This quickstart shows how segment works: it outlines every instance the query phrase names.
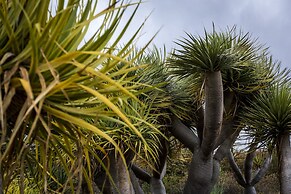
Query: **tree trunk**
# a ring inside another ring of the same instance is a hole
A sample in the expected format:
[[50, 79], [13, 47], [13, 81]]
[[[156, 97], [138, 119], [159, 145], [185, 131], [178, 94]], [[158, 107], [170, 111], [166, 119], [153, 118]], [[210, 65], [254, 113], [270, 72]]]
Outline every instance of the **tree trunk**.
[[107, 161], [109, 166], [109, 176], [106, 172], [102, 171], [96, 175], [98, 176], [94, 179], [98, 187], [102, 192], [104, 194], [124, 194], [122, 193], [130, 194], [134, 194], [134, 190], [130, 177], [130, 173], [127, 166], [123, 161], [119, 155], [116, 156], [114, 152], [109, 153], [109, 161]]
[[158, 179], [154, 177], [152, 177], [150, 182], [151, 192], [153, 194], [166, 194], [166, 190], [164, 185], [161, 179]]
[[221, 72], [217, 71], [215, 72], [210, 72], [205, 74], [205, 106], [203, 136], [203, 140], [201, 143], [201, 149], [203, 153], [203, 157], [208, 157], [212, 154], [220, 134], [223, 120], [223, 105], [224, 101], [223, 96], [223, 86]]
[[207, 194], [211, 192], [212, 189], [213, 181], [217, 178], [213, 177], [215, 169], [215, 177], [217, 174], [217, 163], [215, 163], [215, 167], [214, 169], [213, 156], [213, 152], [215, 148], [217, 140], [219, 137], [221, 130], [223, 118], [223, 87], [221, 74], [220, 70], [215, 72], [209, 72], [205, 74], [205, 106], [204, 113], [203, 134], [203, 138], [201, 144], [201, 146], [194, 149], [193, 154], [192, 161], [189, 169], [188, 178], [185, 185], [184, 192], [186, 194], [192, 193]]
[[120, 193], [129, 194], [134, 194], [134, 190], [133, 187], [131, 183], [130, 176], [127, 165], [123, 162], [120, 156], [117, 156], [116, 161], [114, 162], [116, 165], [114, 169], [117, 173], [116, 172], [117, 178], [113, 177], [113, 179]]
[[244, 194], [256, 194], [256, 190], [254, 186], [249, 185], [245, 187], [244, 190]]
[[203, 115], [203, 123], [199, 122], [198, 133], [199, 138], [186, 126], [174, 116], [172, 119], [173, 130], [170, 132], [193, 152], [192, 162], [190, 164], [188, 176], [184, 189], [185, 194], [193, 193], [206, 194], [210, 193], [214, 185], [218, 178], [219, 172], [219, 160], [214, 162], [213, 155], [214, 150], [217, 145], [217, 141], [220, 135], [223, 119], [223, 105], [224, 101], [223, 96], [223, 88], [221, 72], [218, 71], [214, 72], [207, 72], [205, 75], [205, 108], [201, 115]]
[[184, 189], [184, 194], [190, 194], [194, 193], [201, 194], [208, 194], [210, 193], [212, 189], [211, 185], [212, 181], [213, 169], [213, 157], [205, 158], [201, 152], [200, 148], [199, 150], [194, 151], [191, 164], [190, 165], [188, 176]]
[[278, 149], [279, 155], [278, 153], [279, 160], [279, 164], [280, 182], [280, 193], [283, 194], [290, 194], [291, 192], [291, 155], [290, 136], [290, 132], [286, 131], [280, 138], [279, 143], [279, 151]]
[[132, 184], [134, 191], [135, 194], [144, 194], [144, 193], [141, 187], [135, 174], [131, 168], [130, 172], [130, 176]]

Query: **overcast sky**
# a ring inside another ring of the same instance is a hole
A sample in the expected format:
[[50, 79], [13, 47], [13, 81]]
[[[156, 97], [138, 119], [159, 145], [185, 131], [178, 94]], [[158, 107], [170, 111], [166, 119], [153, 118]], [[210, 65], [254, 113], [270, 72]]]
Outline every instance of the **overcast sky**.
[[246, 32], [250, 32], [253, 38], [257, 38], [260, 43], [264, 44], [270, 48], [270, 52], [274, 58], [282, 62], [282, 66], [291, 68], [291, 0], [149, 0], [140, 6], [138, 13], [135, 19], [136, 24], [141, 22], [152, 12], [143, 30], [143, 34], [139, 40], [139, 44], [143, 44], [157, 31], [162, 28], [153, 42], [160, 48], [165, 44], [168, 50], [177, 46], [173, 42], [185, 36], [185, 31], [194, 35], [203, 35], [205, 29], [211, 30], [213, 21], [217, 29], [223, 30], [234, 25]]

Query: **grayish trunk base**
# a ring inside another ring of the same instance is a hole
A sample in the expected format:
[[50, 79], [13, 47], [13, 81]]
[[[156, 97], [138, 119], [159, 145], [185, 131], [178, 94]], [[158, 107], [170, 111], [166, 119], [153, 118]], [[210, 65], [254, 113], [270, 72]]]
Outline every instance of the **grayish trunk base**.
[[207, 159], [201, 159], [204, 157], [200, 156], [203, 154], [199, 151], [196, 151], [196, 154], [194, 151], [193, 155], [192, 162], [191, 162], [188, 176], [184, 189], [184, 194], [208, 194], [212, 191], [212, 186], [211, 182], [213, 174], [213, 158], [211, 157]]
[[256, 194], [256, 190], [254, 186], [248, 186], [244, 188], [244, 194]]
[[153, 194], [166, 194], [166, 190], [163, 183], [161, 179], [159, 179], [152, 177], [150, 182], [151, 192]]
[[291, 192], [291, 151], [290, 138], [290, 134], [289, 132], [285, 132], [282, 136], [279, 143], [279, 149], [280, 175], [280, 193], [283, 194], [290, 194]]

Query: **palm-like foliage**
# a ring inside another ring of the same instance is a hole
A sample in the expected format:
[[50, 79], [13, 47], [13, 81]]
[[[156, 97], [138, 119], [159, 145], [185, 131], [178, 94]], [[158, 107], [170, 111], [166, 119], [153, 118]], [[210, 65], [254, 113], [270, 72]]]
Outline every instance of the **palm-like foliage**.
[[256, 42], [251, 39], [248, 33], [244, 34], [241, 32], [237, 34], [235, 27], [225, 32], [216, 32], [213, 26], [213, 31], [214, 32], [210, 33], [205, 30], [205, 34], [204, 37], [196, 37], [190, 34], [187, 34], [188, 38], [185, 38], [176, 43], [182, 48], [176, 50], [173, 54], [173, 59], [169, 63], [173, 69], [172, 73], [183, 77], [188, 76], [192, 76], [193, 74], [202, 73], [210, 71], [211, 72], [225, 69], [229, 69], [231, 66], [235, 66], [242, 63], [252, 60], [256, 58], [256, 52], [262, 47], [256, 44]]
[[247, 109], [245, 114], [243, 114], [243, 119], [250, 127], [250, 135], [254, 137], [257, 142], [261, 142], [263, 146], [267, 145], [267, 146], [271, 147], [278, 143], [280, 136], [284, 134], [284, 132], [291, 131], [291, 86], [289, 81], [282, 84], [278, 83], [271, 86], [264, 92], [257, 96], [253, 102], [251, 107]]
[[275, 147], [277, 148], [277, 152], [279, 164], [280, 189], [280, 193], [286, 193], [286, 194], [291, 192], [290, 182], [291, 178], [290, 166], [291, 162], [290, 136], [291, 128], [291, 89], [290, 78], [287, 73], [287, 78], [282, 81], [278, 82], [271, 86], [266, 90], [256, 97], [254, 101], [252, 102], [252, 106], [246, 111], [242, 120], [250, 127], [249, 133], [253, 138], [255, 142], [253, 143], [261, 143], [261, 146], [267, 146], [271, 150]]
[[[279, 73], [279, 64], [273, 61], [271, 56], [267, 53], [267, 49], [261, 45], [247, 33], [237, 32], [235, 26], [225, 32], [216, 32], [214, 28], [212, 33], [205, 32], [205, 37], [197, 37], [187, 33], [188, 39], [185, 38], [177, 43], [181, 48], [174, 52], [168, 61], [168, 65], [170, 69], [171, 81], [173, 84], [173, 94], [177, 93], [178, 98], [175, 106], [180, 108], [176, 109], [176, 115], [185, 115], [185, 109], [189, 110], [190, 106], [201, 107], [204, 102], [204, 92], [206, 72], [221, 71], [224, 94], [224, 110], [227, 116], [234, 116], [239, 109], [248, 106], [248, 102], [261, 90], [267, 87], [278, 79], [276, 78], [285, 72]], [[182, 93], [187, 93], [182, 96], [188, 100], [178, 102]]]
[[[129, 119], [127, 109], [138, 107], [130, 104], [140, 103], [135, 94], [140, 84], [132, 82], [135, 77], [130, 77], [128, 73], [141, 67], [132, 67], [136, 57], [129, 60], [125, 59], [133, 51], [129, 48], [140, 28], [123, 48], [117, 50], [116, 47], [134, 16], [136, 9], [115, 40], [113, 38], [125, 10], [130, 4], [113, 1], [108, 1], [108, 7], [96, 13], [99, 1], [55, 1], [46, 0], [42, 1], [1, 1], [0, 16], [0, 29], [1, 88], [0, 92], [1, 130], [1, 144], [0, 167], [2, 188], [7, 188], [13, 179], [20, 179], [20, 191], [24, 191], [24, 180], [27, 175], [39, 180], [43, 191], [64, 191], [68, 189], [72, 192], [77, 185], [80, 189], [83, 177], [91, 190], [90, 181], [92, 174], [91, 163], [92, 157], [101, 163], [99, 156], [95, 154], [97, 150], [103, 153], [107, 151], [99, 145], [110, 143], [121, 155], [122, 152], [115, 137], [115, 132], [100, 123], [110, 121], [131, 131], [136, 137], [136, 143], [145, 145], [146, 150], [153, 154], [141, 131], [137, 130], [137, 123], [144, 119], [137, 114], [135, 119]], [[93, 36], [84, 43], [84, 38], [88, 30], [90, 22], [95, 19], [99, 19], [100, 25]], [[59, 165], [67, 178], [65, 182], [58, 180], [54, 175], [55, 165]], [[115, 70], [120, 63], [124, 64], [121, 69]], [[56, 188], [51, 188], [51, 183], [55, 183]], [[79, 182], [73, 182], [76, 177]]]

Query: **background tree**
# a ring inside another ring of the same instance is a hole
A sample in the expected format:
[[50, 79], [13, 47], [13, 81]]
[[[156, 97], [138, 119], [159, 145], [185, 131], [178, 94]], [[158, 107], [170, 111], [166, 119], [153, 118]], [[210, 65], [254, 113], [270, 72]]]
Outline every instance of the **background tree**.
[[232, 169], [234, 173], [235, 178], [239, 184], [243, 187], [244, 187], [244, 193], [247, 194], [256, 194], [256, 191], [255, 186], [265, 175], [270, 165], [272, 159], [272, 155], [273, 154], [268, 151], [265, 159], [261, 167], [254, 172], [256, 173], [253, 173], [253, 161], [256, 155], [256, 146], [258, 145], [253, 144], [249, 149], [247, 152], [246, 157], [244, 163], [244, 173], [242, 173], [234, 159], [232, 152], [229, 149], [228, 156], [228, 160]]
[[291, 159], [290, 134], [291, 112], [290, 73], [287, 72], [285, 76], [285, 81], [282, 81], [271, 86], [266, 91], [261, 93], [256, 99], [256, 103], [253, 103], [251, 107], [247, 111], [244, 118], [247, 124], [253, 129], [248, 132], [254, 137], [256, 141], [261, 143], [262, 146], [266, 146], [270, 149], [277, 148], [278, 161], [279, 165], [280, 183], [280, 192], [284, 194], [290, 193], [291, 189], [290, 185], [291, 181], [290, 169]]

